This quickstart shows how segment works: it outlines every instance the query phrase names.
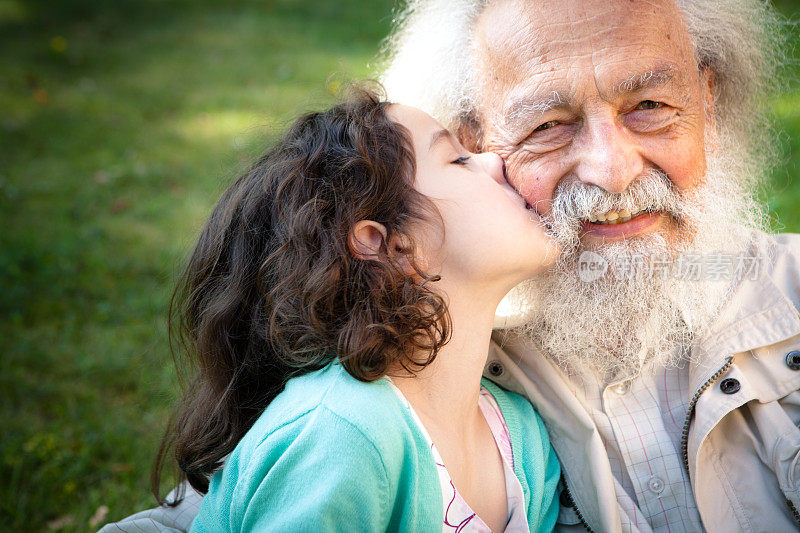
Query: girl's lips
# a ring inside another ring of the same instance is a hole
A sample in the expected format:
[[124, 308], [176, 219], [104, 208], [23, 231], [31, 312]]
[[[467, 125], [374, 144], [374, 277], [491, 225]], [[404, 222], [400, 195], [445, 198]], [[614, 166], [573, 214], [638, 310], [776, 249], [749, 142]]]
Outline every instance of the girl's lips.
[[604, 224], [592, 223], [587, 221], [583, 223], [584, 234], [594, 237], [608, 239], [621, 238], [646, 232], [659, 222], [662, 216], [661, 212], [647, 212], [633, 218], [626, 222], [617, 224]]
[[524, 209], [528, 211], [528, 205], [525, 199], [514, 189], [509, 185], [503, 187], [505, 191], [516, 205], [518, 205]]

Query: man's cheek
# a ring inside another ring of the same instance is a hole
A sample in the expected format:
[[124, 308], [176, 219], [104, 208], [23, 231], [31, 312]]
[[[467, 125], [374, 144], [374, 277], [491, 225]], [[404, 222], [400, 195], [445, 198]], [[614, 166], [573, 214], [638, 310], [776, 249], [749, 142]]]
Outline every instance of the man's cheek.
[[687, 134], [679, 138], [669, 137], [665, 139], [654, 139], [648, 143], [643, 143], [644, 155], [655, 167], [664, 171], [674, 186], [680, 190], [689, 190], [703, 181], [707, 168], [707, 164], [705, 146], [700, 139]]
[[705, 154], [690, 154], [690, 156], [683, 159], [677, 159], [666, 163], [664, 170], [670, 180], [677, 189], [683, 191], [691, 190], [702, 182], [705, 176], [707, 168], [706, 165]]
[[550, 208], [553, 186], [544, 179], [542, 173], [536, 171], [535, 165], [523, 164], [516, 164], [510, 160], [507, 164], [508, 179], [511, 184], [526, 200], [531, 205], [541, 214], [548, 212]]

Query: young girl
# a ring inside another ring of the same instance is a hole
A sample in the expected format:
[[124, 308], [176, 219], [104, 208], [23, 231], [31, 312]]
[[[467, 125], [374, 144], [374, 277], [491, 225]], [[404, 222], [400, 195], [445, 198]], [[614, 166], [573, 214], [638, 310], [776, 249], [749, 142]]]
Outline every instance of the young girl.
[[185, 345], [198, 368], [165, 446], [173, 442], [179, 466], [195, 489], [207, 493], [191, 531], [549, 531], [554, 526], [558, 505], [554, 498], [560, 470], [540, 418], [526, 400], [482, 378], [496, 305], [513, 286], [555, 261], [557, 252], [533, 211], [505, 180], [503, 160], [491, 153], [470, 154], [432, 118], [417, 109], [385, 103], [369, 92], [322, 112], [309, 114], [296, 121], [282, 140], [224, 193], [203, 230], [176, 296]]

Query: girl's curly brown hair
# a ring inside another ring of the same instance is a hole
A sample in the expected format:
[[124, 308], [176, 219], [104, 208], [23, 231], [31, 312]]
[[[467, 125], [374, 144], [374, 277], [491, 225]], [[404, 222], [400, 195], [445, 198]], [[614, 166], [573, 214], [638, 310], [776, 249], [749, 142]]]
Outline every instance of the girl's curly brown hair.
[[[160, 475], [167, 457], [173, 452], [180, 469], [178, 475], [200, 492], [207, 492], [209, 478], [291, 377], [318, 369], [337, 358], [351, 375], [364, 382], [377, 379], [393, 368], [402, 367], [412, 372], [429, 364], [449, 336], [449, 321], [444, 300], [427, 286], [438, 278], [427, 276], [415, 266], [413, 245], [389, 252], [385, 243], [400, 234], [407, 243], [409, 225], [436, 213], [430, 202], [413, 188], [415, 160], [409, 132], [387, 116], [387, 103], [374, 92], [361, 89], [352, 98], [326, 111], [307, 114], [297, 119], [278, 143], [225, 191], [203, 228], [170, 305], [170, 337], [178, 368], [191, 370], [191, 380], [182, 380], [184, 398], [164, 437], [153, 472], [152, 489], [159, 502]], [[348, 245], [349, 232], [359, 220], [373, 220], [385, 226], [388, 235], [377, 255], [366, 258], [354, 256]], [[410, 264], [416, 275], [408, 275]]]

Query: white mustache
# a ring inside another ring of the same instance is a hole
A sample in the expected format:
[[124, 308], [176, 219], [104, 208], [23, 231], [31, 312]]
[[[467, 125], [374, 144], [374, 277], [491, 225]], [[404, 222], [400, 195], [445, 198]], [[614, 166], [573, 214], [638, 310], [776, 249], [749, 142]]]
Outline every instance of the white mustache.
[[621, 193], [609, 192], [599, 186], [582, 182], [576, 179], [569, 179], [561, 182], [556, 189], [549, 214], [543, 217], [546, 223], [552, 227], [552, 232], [562, 245], [573, 246], [582, 228], [583, 221], [602, 213], [625, 210], [632, 213], [644, 210], [663, 212], [670, 215], [680, 223], [686, 216], [686, 202], [664, 172], [657, 169], [650, 169], [635, 180]]

